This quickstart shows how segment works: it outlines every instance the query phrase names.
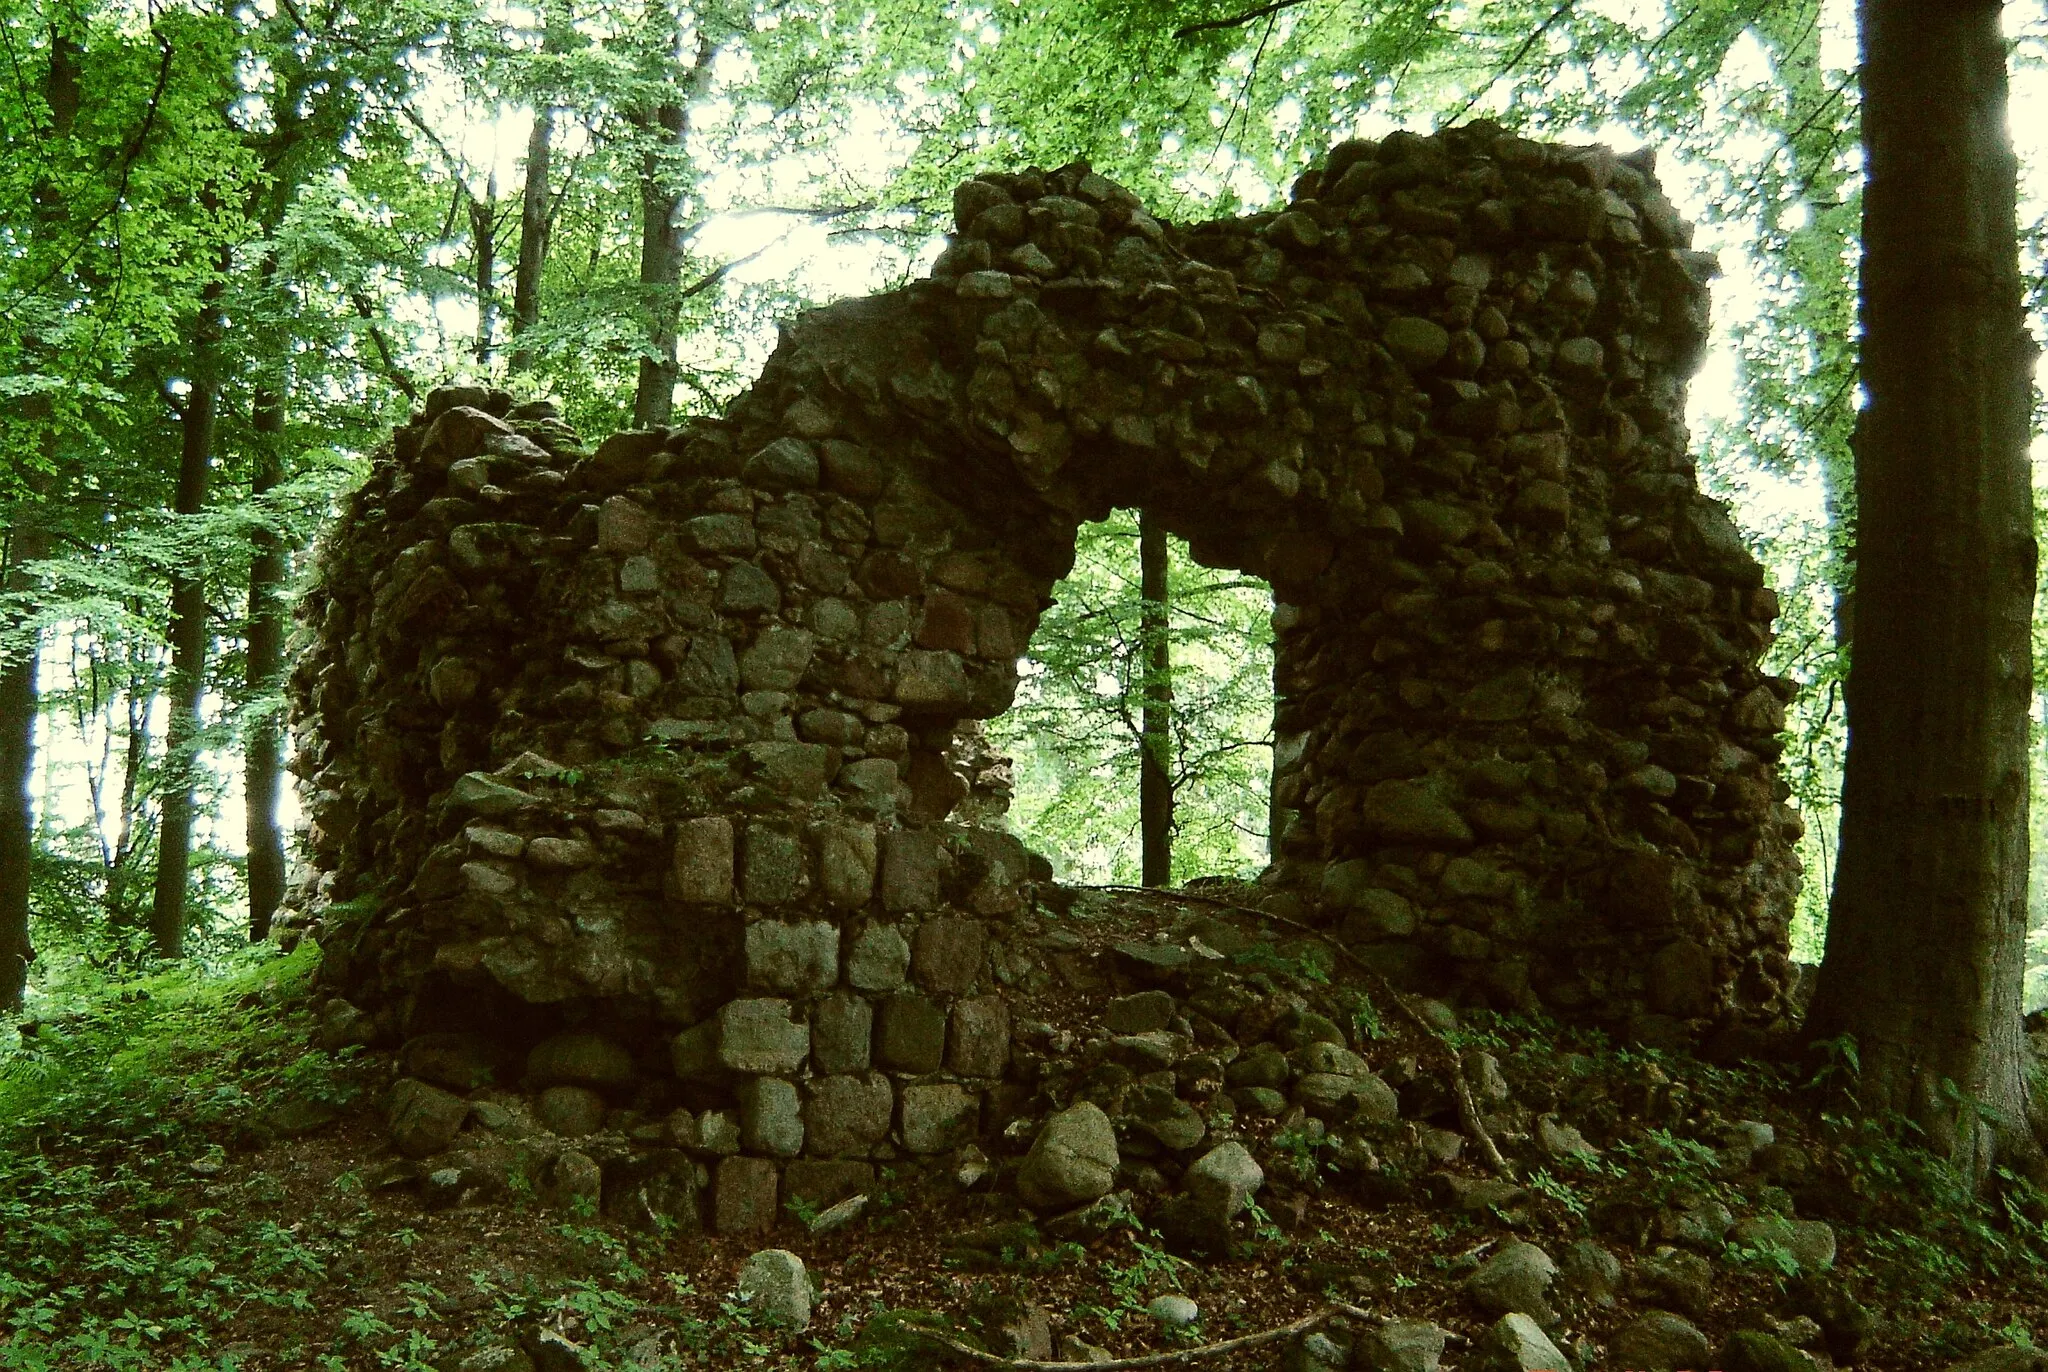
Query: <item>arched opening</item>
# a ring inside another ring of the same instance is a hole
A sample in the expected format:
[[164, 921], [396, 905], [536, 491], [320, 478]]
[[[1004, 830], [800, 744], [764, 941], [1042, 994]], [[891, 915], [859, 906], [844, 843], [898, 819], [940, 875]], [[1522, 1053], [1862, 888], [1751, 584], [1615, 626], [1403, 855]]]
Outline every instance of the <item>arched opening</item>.
[[[1270, 861], [1274, 720], [1272, 589], [1266, 582], [1231, 568], [1203, 566], [1180, 538], [1151, 527], [1134, 509], [1118, 509], [1077, 531], [1074, 567], [1057, 585], [1019, 666], [1019, 687], [1013, 708], [987, 724], [991, 741], [1015, 763], [1010, 823], [1030, 847], [1051, 859], [1060, 878], [1077, 883], [1137, 883], [1150, 873], [1178, 884], [1200, 877], [1254, 878]], [[1147, 778], [1147, 754], [1158, 764]]]

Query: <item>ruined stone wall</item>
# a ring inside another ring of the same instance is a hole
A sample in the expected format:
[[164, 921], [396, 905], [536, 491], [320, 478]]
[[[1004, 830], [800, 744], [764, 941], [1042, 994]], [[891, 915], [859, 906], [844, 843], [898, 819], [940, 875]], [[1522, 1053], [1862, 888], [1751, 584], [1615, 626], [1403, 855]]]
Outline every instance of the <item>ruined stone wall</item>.
[[1758, 671], [1776, 602], [1721, 506], [1698, 492], [1683, 423], [1684, 383], [1704, 343], [1711, 269], [1640, 158], [1533, 143], [1482, 126], [1338, 145], [1282, 211], [1176, 228], [1086, 166], [973, 179], [955, 193], [960, 230], [928, 281], [804, 314], [726, 417], [612, 436], [588, 453], [545, 406], [445, 387], [395, 437], [326, 546], [294, 690], [330, 973], [391, 1037], [481, 1023], [534, 1040], [566, 1024], [606, 1029], [685, 1081], [784, 1082], [884, 1069], [895, 1091], [988, 1084], [1008, 1034], [1004, 987], [1029, 958], [1008, 924], [1049, 870], [985, 818], [1000, 811], [1002, 769], [965, 726], [1008, 707], [1021, 654], [1084, 522], [1125, 504], [1151, 510], [1205, 562], [1265, 577], [1276, 591], [1276, 859], [1260, 894], [1276, 911], [1328, 926], [1398, 980], [1476, 1001], [1619, 1023], [1656, 1041], [1780, 1012], [1797, 824], [1773, 771], [1785, 686]]

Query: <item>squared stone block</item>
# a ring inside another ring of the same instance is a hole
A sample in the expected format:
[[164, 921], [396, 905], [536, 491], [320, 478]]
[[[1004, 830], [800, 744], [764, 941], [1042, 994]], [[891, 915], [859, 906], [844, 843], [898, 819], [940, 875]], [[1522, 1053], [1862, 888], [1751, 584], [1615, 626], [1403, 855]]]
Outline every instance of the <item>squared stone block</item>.
[[718, 1166], [714, 1186], [714, 1229], [721, 1235], [769, 1233], [776, 1223], [779, 1182], [778, 1163], [768, 1158], [735, 1156], [723, 1159]]
[[1006, 1069], [1010, 1053], [1010, 1016], [1005, 1002], [995, 995], [957, 1001], [952, 1008], [946, 1056], [947, 1070], [965, 1077], [999, 1078]]
[[794, 1157], [803, 1151], [805, 1127], [802, 1105], [797, 1089], [791, 1082], [773, 1077], [757, 1077], [744, 1082], [740, 1089], [742, 1145], [750, 1152], [781, 1157]]
[[730, 904], [733, 899], [735, 834], [729, 821], [719, 816], [682, 821], [678, 825], [671, 870], [671, 885], [676, 899], [688, 904]]
[[901, 1134], [905, 1150], [915, 1154], [930, 1154], [944, 1152], [971, 1141], [977, 1121], [978, 1097], [953, 1082], [905, 1086], [901, 1094]]
[[852, 986], [865, 991], [887, 992], [901, 989], [906, 983], [911, 956], [910, 943], [894, 925], [869, 924], [857, 938], [847, 960], [847, 977]]
[[890, 1079], [878, 1072], [815, 1077], [807, 1086], [808, 1098], [804, 1107], [806, 1151], [820, 1157], [864, 1157], [886, 1139], [894, 1111], [895, 1099]]
[[782, 904], [794, 899], [802, 889], [806, 864], [803, 846], [796, 836], [769, 825], [755, 823], [747, 827], [744, 852], [743, 894], [747, 903], [765, 905]]
[[874, 1169], [871, 1163], [847, 1160], [800, 1159], [788, 1163], [782, 1185], [787, 1201], [802, 1203], [812, 1211], [821, 1212], [856, 1195], [871, 1194], [874, 1186]]
[[825, 999], [815, 1007], [812, 1016], [812, 1069], [822, 1073], [863, 1072], [870, 1067], [874, 1017], [873, 1005], [865, 998], [847, 993], [840, 993]]
[[936, 909], [940, 902], [942, 878], [947, 864], [945, 851], [939, 834], [921, 830], [900, 830], [890, 833], [884, 848], [881, 882], [884, 908], [892, 912], [921, 912]]
[[946, 1013], [942, 1008], [922, 995], [905, 991], [892, 996], [883, 1003], [878, 1018], [875, 1048], [879, 1065], [888, 1070], [918, 1073], [936, 1072], [943, 1062], [946, 1030]]
[[850, 910], [866, 906], [874, 894], [878, 847], [873, 825], [833, 824], [820, 827], [818, 835], [821, 881], [827, 900], [836, 908]]
[[919, 986], [932, 994], [955, 995], [967, 992], [978, 978], [987, 944], [986, 928], [981, 920], [951, 917], [927, 920], [917, 930], [913, 945], [912, 972]]
[[749, 984], [757, 989], [797, 996], [823, 994], [838, 982], [839, 928], [826, 921], [791, 923], [770, 919], [755, 922], [746, 928], [745, 943]]
[[802, 800], [815, 800], [822, 794], [831, 770], [831, 751], [821, 744], [783, 741], [768, 741], [748, 745], [746, 752], [754, 774], [761, 784], [778, 794]]
[[792, 1073], [802, 1064], [809, 1051], [809, 1026], [791, 1019], [788, 1000], [763, 998], [730, 1001], [717, 1013], [719, 1066], [731, 1071], [769, 1075]]

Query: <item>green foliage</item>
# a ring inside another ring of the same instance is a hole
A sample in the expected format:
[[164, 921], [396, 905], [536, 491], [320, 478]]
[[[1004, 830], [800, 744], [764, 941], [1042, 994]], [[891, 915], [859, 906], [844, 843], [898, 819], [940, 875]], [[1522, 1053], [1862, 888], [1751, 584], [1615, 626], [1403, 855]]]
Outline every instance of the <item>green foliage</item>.
[[[1067, 879], [1131, 883], [1140, 877], [1138, 778], [1144, 663], [1137, 520], [1123, 510], [1080, 533], [1074, 568], [1056, 587], [1024, 661], [1016, 704], [989, 730], [996, 744], [1016, 760], [1015, 822], [1029, 840], [1055, 856]], [[1176, 803], [1172, 870], [1177, 881], [1205, 875], [1250, 876], [1265, 865], [1272, 757], [1271, 592], [1252, 578], [1200, 567], [1179, 539], [1171, 539], [1168, 638], [1172, 660], [1171, 755], [1166, 761]]]

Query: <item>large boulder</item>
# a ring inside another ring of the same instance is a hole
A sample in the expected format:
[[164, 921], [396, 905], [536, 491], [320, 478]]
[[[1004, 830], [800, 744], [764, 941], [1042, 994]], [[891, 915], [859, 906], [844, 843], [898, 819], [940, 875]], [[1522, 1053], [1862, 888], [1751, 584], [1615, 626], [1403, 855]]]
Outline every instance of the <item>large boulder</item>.
[[1026, 1204], [1036, 1209], [1062, 1209], [1100, 1198], [1111, 1190], [1121, 1159], [1113, 1126], [1101, 1107], [1084, 1101], [1050, 1118], [1035, 1140], [1017, 1177], [1019, 1194]]

